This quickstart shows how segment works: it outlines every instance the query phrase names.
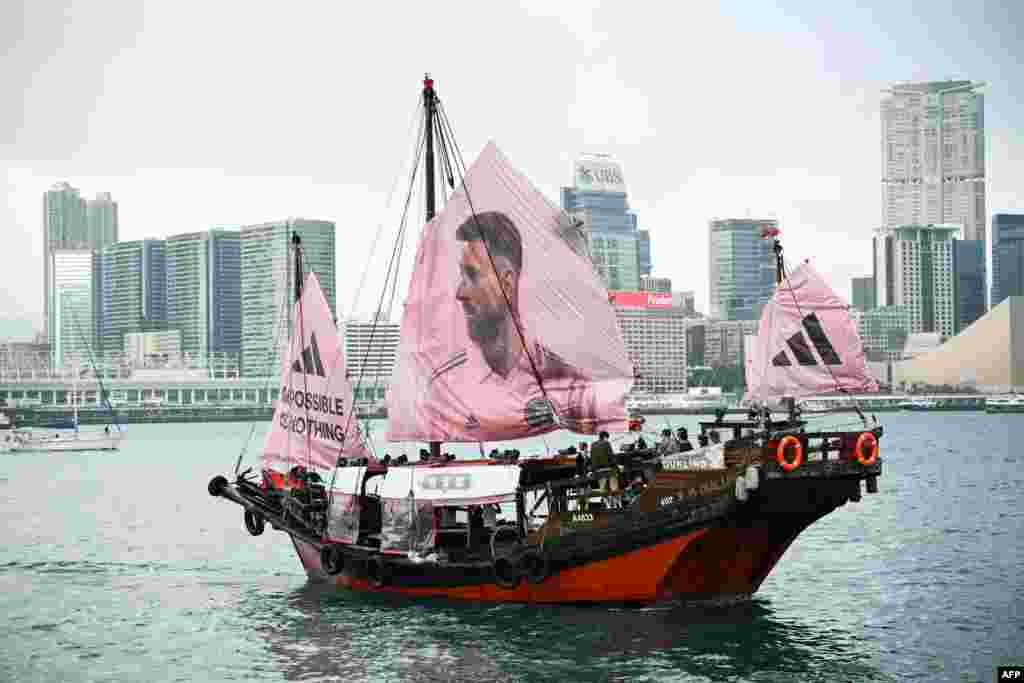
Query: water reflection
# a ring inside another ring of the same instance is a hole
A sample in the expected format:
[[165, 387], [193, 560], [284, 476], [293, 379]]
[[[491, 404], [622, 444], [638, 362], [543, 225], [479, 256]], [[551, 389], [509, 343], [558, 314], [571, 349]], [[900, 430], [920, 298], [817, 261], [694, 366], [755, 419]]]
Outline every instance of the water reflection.
[[309, 583], [294, 592], [268, 600], [253, 595], [240, 606], [248, 623], [270, 651], [270, 668], [290, 681], [318, 677], [364, 680], [386, 679], [499, 681], [508, 680], [626, 680], [640, 677], [658, 680], [823, 680], [868, 681], [889, 680], [850, 632], [776, 616], [768, 602], [761, 599], [729, 607], [663, 607], [644, 609], [463, 604], [444, 600], [417, 600], [381, 594], [355, 594]]

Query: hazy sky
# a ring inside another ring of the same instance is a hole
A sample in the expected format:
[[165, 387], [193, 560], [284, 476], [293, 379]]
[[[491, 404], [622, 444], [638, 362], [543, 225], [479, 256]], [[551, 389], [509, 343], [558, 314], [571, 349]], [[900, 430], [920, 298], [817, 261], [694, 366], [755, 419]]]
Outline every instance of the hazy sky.
[[[880, 89], [897, 81], [956, 77], [987, 81], [988, 212], [1024, 209], [1024, 2], [860, 2], [843, 10], [828, 3], [629, 3], [561, 2], [337, 3], [205, 2], [57, 3], [0, 3], [0, 84], [0, 179], [6, 179], [0, 222], [9, 244], [0, 251], [0, 318], [27, 317], [42, 325], [42, 195], [55, 180], [67, 180], [88, 196], [108, 190], [119, 203], [121, 240], [299, 216], [337, 221], [339, 307], [347, 313], [378, 224], [392, 235], [395, 210], [387, 211], [389, 193], [404, 176], [412, 144], [411, 123], [425, 70], [432, 73], [468, 162], [492, 139], [555, 202], [560, 186], [571, 181], [571, 160], [582, 151], [610, 153], [621, 160], [640, 227], [650, 229], [655, 273], [672, 277], [676, 289], [696, 289], [698, 306], [707, 311], [707, 221], [714, 216], [777, 216], [790, 259], [811, 256], [845, 297], [851, 276], [870, 273], [870, 231], [880, 223]], [[379, 284], [372, 277], [357, 309], [369, 310]]]

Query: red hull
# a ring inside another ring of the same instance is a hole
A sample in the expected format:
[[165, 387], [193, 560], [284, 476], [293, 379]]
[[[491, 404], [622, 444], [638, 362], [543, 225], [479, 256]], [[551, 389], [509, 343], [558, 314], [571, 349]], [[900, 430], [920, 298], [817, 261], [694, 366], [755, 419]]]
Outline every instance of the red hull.
[[567, 569], [554, 574], [537, 586], [524, 582], [511, 589], [500, 587], [495, 582], [460, 586], [408, 586], [392, 585], [373, 587], [364, 579], [342, 574], [329, 579], [321, 567], [319, 552], [304, 541], [293, 538], [298, 555], [311, 579], [331, 581], [347, 589], [492, 602], [550, 603], [621, 602], [651, 603], [668, 600], [704, 599], [732, 599], [746, 597], [755, 592], [804, 525], [784, 532], [758, 527], [705, 527], [673, 539], [606, 559]]

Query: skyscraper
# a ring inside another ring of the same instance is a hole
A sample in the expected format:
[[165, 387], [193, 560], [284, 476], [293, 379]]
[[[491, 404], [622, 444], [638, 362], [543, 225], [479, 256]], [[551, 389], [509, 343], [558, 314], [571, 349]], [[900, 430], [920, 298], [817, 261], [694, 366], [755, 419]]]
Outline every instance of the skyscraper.
[[977, 240], [963, 240], [955, 239], [953, 247], [953, 269], [956, 307], [955, 314], [957, 333], [967, 328], [986, 313], [986, 275], [984, 242]]
[[1009, 296], [1024, 296], [1024, 214], [1013, 214], [999, 213], [992, 216], [993, 272], [991, 303], [993, 308]]
[[875, 308], [875, 286], [873, 277], [868, 276], [866, 277], [854, 277], [851, 281], [851, 289], [852, 291], [851, 304], [854, 309], [864, 312]]
[[93, 305], [93, 253], [87, 249], [49, 249], [50, 265], [46, 272], [50, 278], [46, 288], [49, 298], [47, 305], [51, 368], [57, 369], [75, 360], [87, 365], [94, 342], [95, 323]]
[[166, 240], [167, 266], [167, 305], [168, 328], [181, 331], [181, 351], [197, 358], [208, 358], [210, 354], [221, 353], [237, 356], [241, 353], [241, 262], [240, 235], [238, 231], [218, 229], [172, 236]]
[[909, 316], [910, 333], [937, 332], [948, 338], [956, 334], [959, 326], [956, 282], [953, 269], [955, 244], [961, 229], [958, 225], [916, 225], [891, 228], [883, 227], [876, 229], [873, 243], [877, 307], [902, 306]]
[[762, 237], [762, 230], [778, 228], [778, 222], [773, 219], [723, 219], [709, 221], [709, 267], [710, 317], [722, 320], [756, 320], [760, 318], [762, 308], [772, 297], [775, 285], [775, 261], [771, 241]]
[[79, 191], [66, 182], [59, 182], [44, 194], [43, 215], [44, 277], [44, 319], [47, 330], [50, 321], [49, 308], [52, 299], [49, 290], [52, 280], [49, 270], [53, 262], [49, 252], [54, 249], [68, 249], [97, 248], [117, 241], [118, 233], [117, 203], [113, 201], [109, 193], [100, 193], [95, 200], [86, 200], [81, 197]]
[[124, 353], [124, 334], [167, 329], [167, 279], [165, 245], [162, 240], [147, 239], [127, 242], [120, 242], [97, 249], [94, 254], [94, 292], [97, 341], [98, 351], [105, 353]]
[[332, 314], [336, 316], [335, 277], [335, 226], [334, 222], [299, 218], [244, 227], [240, 230], [241, 252], [241, 275], [242, 323], [241, 356], [242, 372], [250, 377], [276, 373], [276, 363], [281, 349], [285, 347], [292, 331], [291, 309], [294, 298], [294, 270], [290, 246], [292, 233], [297, 233], [302, 241], [305, 269], [316, 273]]
[[[883, 227], [894, 228], [905, 225], [957, 224], [962, 226], [962, 240], [981, 242], [981, 281], [985, 282], [986, 202], [985, 133], [983, 83], [958, 80], [898, 84], [889, 89], [881, 105], [882, 127], [882, 151]], [[971, 285], [963, 288], [960, 310], [968, 324], [985, 311], [985, 291]], [[978, 248], [963, 246], [961, 263], [970, 270], [962, 274], [963, 283], [974, 283], [979, 276], [975, 269], [977, 262], [971, 255]]]
[[[574, 187], [562, 187], [561, 194], [562, 209], [582, 223], [583, 232], [588, 236], [594, 266], [608, 288], [614, 290], [638, 290], [640, 274], [645, 267], [649, 274], [651, 266], [649, 236], [643, 237], [637, 229], [637, 217], [629, 210], [626, 187], [621, 166], [607, 155], [585, 155], [575, 161], [574, 168]], [[646, 252], [640, 247], [646, 243]]]

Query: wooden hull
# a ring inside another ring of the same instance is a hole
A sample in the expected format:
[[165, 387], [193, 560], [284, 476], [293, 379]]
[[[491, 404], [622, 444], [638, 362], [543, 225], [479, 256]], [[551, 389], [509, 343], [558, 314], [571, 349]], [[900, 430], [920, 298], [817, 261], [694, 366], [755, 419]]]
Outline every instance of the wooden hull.
[[427, 563], [412, 565], [401, 558], [392, 568], [385, 584], [372, 585], [359, 566], [330, 577], [322, 567], [318, 549], [294, 535], [292, 540], [300, 560], [312, 581], [333, 583], [344, 589], [402, 594], [412, 597], [439, 597], [487, 602], [548, 603], [642, 603], [701, 601], [730, 602], [745, 599], [754, 593], [800, 532], [835, 506], [828, 504], [812, 512], [767, 515], [757, 520], [736, 509], [724, 518], [696, 524], [671, 537], [631, 549], [629, 537], [605, 558], [552, 564], [550, 576], [536, 585], [523, 580], [512, 589], [497, 585], [490, 568], [456, 571]]

